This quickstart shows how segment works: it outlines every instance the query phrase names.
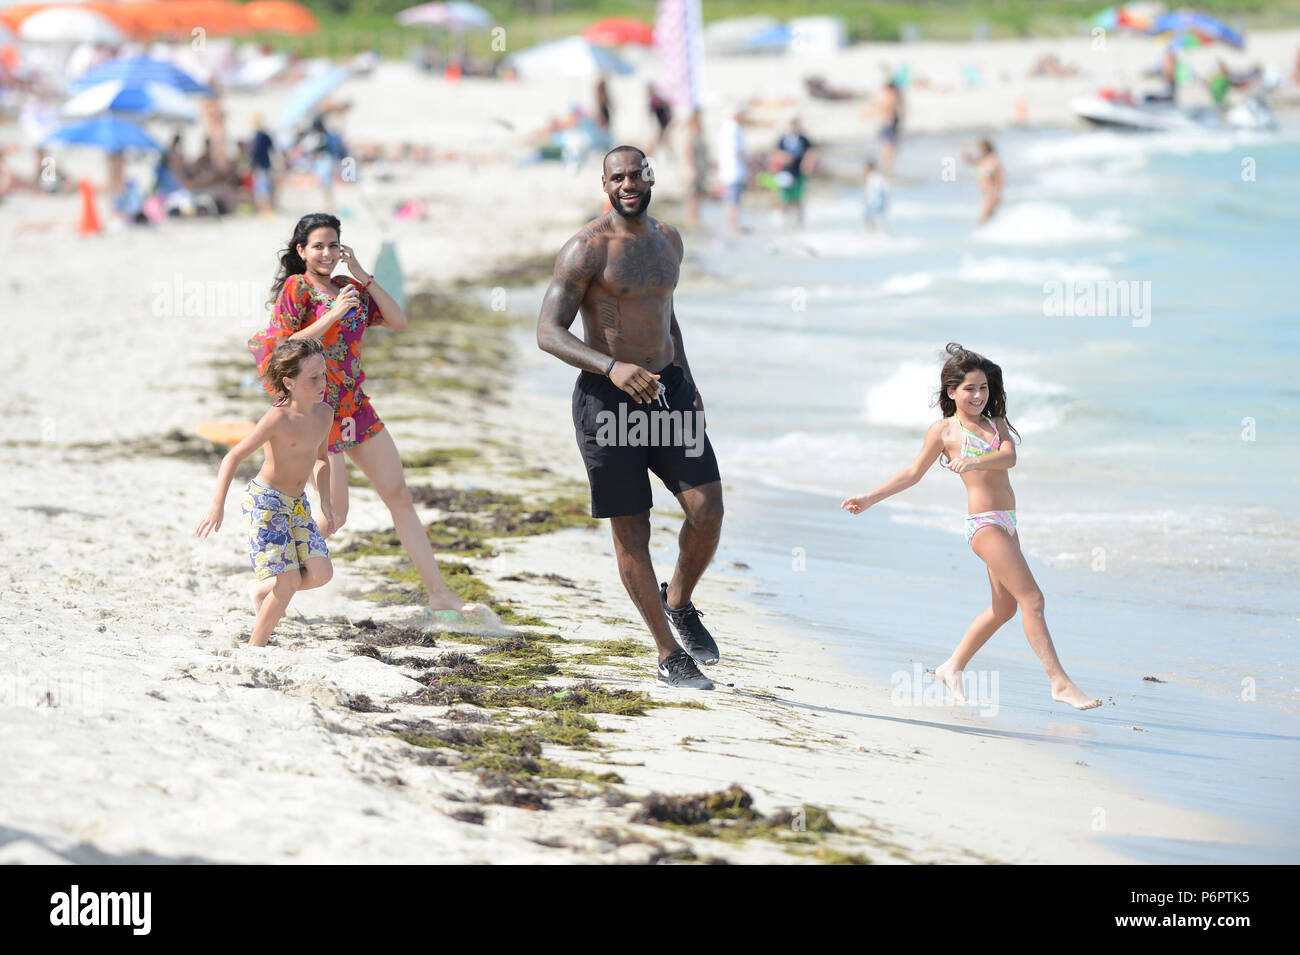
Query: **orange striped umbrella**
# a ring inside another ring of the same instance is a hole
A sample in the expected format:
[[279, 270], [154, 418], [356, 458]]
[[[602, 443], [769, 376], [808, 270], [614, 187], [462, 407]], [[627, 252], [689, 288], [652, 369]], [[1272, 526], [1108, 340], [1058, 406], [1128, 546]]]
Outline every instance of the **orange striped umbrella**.
[[129, 2], [111, 5], [127, 8], [126, 15], [132, 17], [150, 35], [192, 35], [193, 30], [201, 28], [209, 35], [228, 35], [252, 32], [253, 28], [244, 14], [242, 5], [224, 0], [146, 0], [146, 2]]
[[319, 28], [319, 22], [313, 13], [304, 5], [290, 0], [252, 0], [244, 5], [243, 10], [249, 23], [259, 31], [305, 34], [317, 32]]

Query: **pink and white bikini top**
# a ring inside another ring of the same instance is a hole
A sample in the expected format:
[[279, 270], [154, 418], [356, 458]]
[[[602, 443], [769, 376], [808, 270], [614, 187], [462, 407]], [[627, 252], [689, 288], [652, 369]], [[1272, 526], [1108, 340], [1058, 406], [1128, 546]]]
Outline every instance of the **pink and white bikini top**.
[[961, 453], [961, 457], [979, 457], [998, 451], [1002, 440], [995, 424], [987, 415], [983, 416], [988, 421], [994, 432], [994, 438], [991, 443], [985, 439], [981, 435], [966, 428], [961, 423], [960, 419], [954, 414], [954, 418], [961, 428], [963, 433]]

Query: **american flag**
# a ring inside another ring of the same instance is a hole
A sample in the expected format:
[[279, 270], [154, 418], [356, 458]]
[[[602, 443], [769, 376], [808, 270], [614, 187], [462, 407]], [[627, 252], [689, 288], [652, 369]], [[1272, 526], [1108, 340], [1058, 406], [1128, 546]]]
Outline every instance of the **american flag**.
[[658, 79], [656, 84], [663, 96], [671, 102], [676, 112], [686, 114], [700, 106], [702, 90], [702, 20], [700, 0], [658, 0], [654, 30], [654, 41], [658, 64]]

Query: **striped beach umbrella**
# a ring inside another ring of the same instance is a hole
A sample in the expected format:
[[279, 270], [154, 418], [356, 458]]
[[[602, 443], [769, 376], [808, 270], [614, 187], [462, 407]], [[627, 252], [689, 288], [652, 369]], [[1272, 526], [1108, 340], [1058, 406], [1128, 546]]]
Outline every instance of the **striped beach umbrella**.
[[149, 118], [190, 121], [198, 119], [198, 111], [184, 94], [172, 86], [160, 83], [132, 84], [120, 79], [106, 81], [86, 89], [71, 98], [63, 107], [63, 114], [70, 117], [89, 117], [105, 113], [124, 114], [137, 119]]
[[478, 5], [467, 2], [430, 2], [402, 10], [396, 16], [396, 22], [402, 26], [426, 26], [437, 27], [453, 31], [465, 31], [476, 28], [490, 26], [494, 21], [490, 13]]
[[121, 81], [127, 85], [137, 86], [145, 83], [167, 85], [183, 93], [211, 94], [211, 89], [171, 63], [161, 60], [142, 56], [114, 59], [92, 69], [70, 84], [68, 88], [70, 93], [77, 93], [109, 81]]

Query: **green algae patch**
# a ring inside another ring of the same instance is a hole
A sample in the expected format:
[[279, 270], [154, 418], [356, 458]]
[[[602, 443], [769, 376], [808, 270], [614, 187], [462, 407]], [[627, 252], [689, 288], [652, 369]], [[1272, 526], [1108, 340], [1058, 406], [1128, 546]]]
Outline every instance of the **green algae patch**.
[[[550, 743], [575, 749], [596, 750], [601, 744], [591, 735], [599, 728], [591, 721], [571, 713], [526, 725], [516, 730], [490, 729], [424, 724], [397, 729], [394, 735], [411, 745], [422, 748], [453, 750], [461, 759], [454, 765], [457, 770], [480, 773], [488, 784], [500, 790], [530, 784], [539, 779], [571, 780], [601, 786], [623, 782], [617, 774], [593, 772], [563, 765], [542, 755], [544, 744]], [[535, 805], [540, 794], [535, 792], [531, 801], [538, 809], [547, 805]], [[511, 799], [518, 799], [518, 793], [511, 793]]]
[[[587, 498], [574, 494], [566, 494], [543, 500], [539, 506], [529, 507], [519, 495], [485, 492], [461, 492], [444, 488], [419, 487], [411, 489], [414, 501], [445, 511], [444, 516], [424, 526], [434, 552], [487, 558], [498, 552], [492, 541], [502, 538], [525, 537], [578, 527], [595, 527], [597, 523], [590, 515]], [[346, 545], [336, 550], [336, 557], [349, 558], [403, 556], [405, 552], [395, 529], [352, 535]]]
[[635, 672], [644, 672], [644, 664], [632, 663], [631, 659], [640, 659], [648, 663], [654, 655], [652, 647], [647, 643], [631, 639], [590, 642], [584, 646], [592, 648], [586, 652], [576, 654], [569, 659], [569, 663], [590, 666], [606, 665]]
[[490, 709], [522, 707], [549, 712], [603, 713], [626, 716], [641, 716], [649, 709], [666, 705], [652, 699], [640, 691], [608, 688], [590, 681], [569, 687], [550, 685], [534, 685], [515, 687], [498, 687], [462, 679], [441, 680], [436, 678], [404, 699], [409, 702], [436, 705], [452, 705], [464, 703]]
[[[694, 837], [719, 839], [728, 842], [738, 842], [757, 838], [798, 845], [817, 844], [828, 835], [841, 832], [822, 808], [807, 805], [783, 810], [766, 817], [754, 809], [751, 795], [740, 786], [734, 785], [724, 790], [687, 796], [671, 796], [653, 793], [645, 798], [631, 821], [669, 829]], [[825, 861], [833, 861], [837, 864], [870, 864], [867, 857], [836, 850], [819, 849], [811, 855]]]
[[403, 469], [410, 469], [448, 468], [452, 463], [473, 459], [480, 456], [480, 452], [472, 448], [432, 448], [408, 454], [402, 457]]

